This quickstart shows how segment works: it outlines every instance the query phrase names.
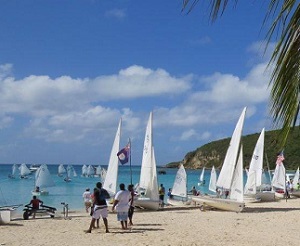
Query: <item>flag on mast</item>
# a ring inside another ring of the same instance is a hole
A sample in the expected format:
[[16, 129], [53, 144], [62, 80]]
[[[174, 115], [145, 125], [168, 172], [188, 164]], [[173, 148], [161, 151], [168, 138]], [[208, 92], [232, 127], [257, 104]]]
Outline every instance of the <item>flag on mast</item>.
[[130, 143], [128, 143], [124, 148], [120, 150], [117, 154], [119, 160], [122, 165], [126, 164], [128, 162], [130, 153]]
[[277, 157], [276, 164], [279, 165], [283, 162], [285, 158], [284, 159], [283, 149], [278, 155]]

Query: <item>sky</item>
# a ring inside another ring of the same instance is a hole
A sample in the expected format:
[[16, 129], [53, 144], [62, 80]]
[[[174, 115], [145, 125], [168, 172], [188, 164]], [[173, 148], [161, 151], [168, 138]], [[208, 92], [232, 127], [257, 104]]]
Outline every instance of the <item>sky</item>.
[[132, 145], [132, 165], [140, 165], [147, 121], [151, 110], [153, 114], [153, 140], [157, 165], [163, 165], [175, 161], [181, 161], [187, 153], [209, 142], [231, 136], [242, 109], [248, 107], [243, 131], [244, 135], [260, 132], [262, 128], [273, 129], [269, 111], [269, 85], [270, 72], [267, 67], [274, 43], [264, 52], [268, 24], [262, 27], [267, 5], [259, 1], [239, 1], [237, 6], [229, 5], [227, 11], [214, 23], [209, 22], [209, 8], [201, 2], [189, 13], [182, 11], [182, 1], [176, 0], [157, 1], [117, 0], [113, 1], [101, 0], [1, 0], [0, 19], [0, 163], [95, 164], [107, 164], [119, 121], [122, 117], [121, 147], [126, 145], [130, 137]]

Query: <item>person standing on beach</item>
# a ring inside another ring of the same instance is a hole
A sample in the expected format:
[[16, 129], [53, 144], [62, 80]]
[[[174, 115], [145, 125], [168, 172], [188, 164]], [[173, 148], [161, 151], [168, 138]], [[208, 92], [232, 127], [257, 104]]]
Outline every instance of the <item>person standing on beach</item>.
[[128, 185], [128, 190], [130, 193], [129, 209], [128, 212], [129, 226], [132, 226], [133, 224], [132, 219], [134, 211], [134, 198], [135, 194], [134, 190], [134, 186], [131, 184], [132, 185]]
[[83, 194], [82, 196], [83, 196], [85, 208], [87, 213], [89, 212], [89, 208], [91, 208], [91, 193], [89, 188], [87, 188]]
[[35, 220], [36, 212], [39, 209], [40, 205], [43, 205], [43, 201], [41, 201], [41, 200], [36, 197], [38, 196], [33, 196], [33, 197], [29, 204], [25, 205], [27, 206], [31, 205], [32, 207], [33, 220], [34, 218]]
[[127, 229], [128, 212], [129, 208], [129, 202], [131, 197], [131, 193], [127, 190], [125, 190], [125, 184], [121, 183], [119, 187], [120, 187], [120, 191], [118, 191], [115, 197], [115, 198], [112, 209], [113, 212], [116, 206], [117, 214], [117, 220], [120, 221], [122, 229], [125, 230]]
[[93, 193], [94, 199], [94, 207], [92, 216], [92, 220], [91, 220], [89, 229], [84, 232], [88, 233], [92, 233], [91, 232], [95, 225], [95, 221], [99, 219], [102, 217], [105, 227], [106, 231], [106, 233], [109, 233], [108, 226], [108, 219], [107, 221], [108, 213], [107, 204], [106, 199], [110, 198], [108, 191], [102, 188], [102, 183], [100, 182], [99, 181], [96, 185], [96, 189], [94, 189], [94, 195]]
[[161, 184], [159, 190], [159, 194], [160, 206], [163, 207], [164, 207], [164, 202], [165, 190], [165, 186], [164, 188], [163, 184]]

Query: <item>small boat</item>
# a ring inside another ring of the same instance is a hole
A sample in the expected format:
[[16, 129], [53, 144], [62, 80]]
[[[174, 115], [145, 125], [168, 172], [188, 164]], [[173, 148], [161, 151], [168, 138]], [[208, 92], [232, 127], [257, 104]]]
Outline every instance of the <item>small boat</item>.
[[37, 171], [37, 169], [41, 166], [38, 164], [31, 164], [29, 168], [30, 171], [33, 172]]
[[187, 195], [187, 177], [185, 169], [182, 163], [180, 166], [176, 174], [176, 175], [171, 193], [171, 194], [167, 200], [168, 204], [172, 205], [173, 206], [184, 206], [189, 205], [191, 204], [191, 200]]
[[159, 174], [165, 175], [166, 173], [166, 171], [164, 170], [159, 170], [158, 173]]
[[221, 190], [225, 194], [225, 198], [214, 197], [206, 195], [192, 196], [192, 200], [201, 206], [207, 206], [216, 208], [222, 210], [240, 212], [244, 209], [245, 205], [243, 193], [243, 148], [241, 144], [241, 139], [243, 126], [246, 112], [246, 108], [244, 108], [237, 123], [234, 131], [231, 138], [219, 176], [216, 184], [218, 191]]
[[8, 175], [9, 178], [14, 179], [20, 175], [20, 171], [18, 165], [17, 164], [13, 164], [12, 169], [12, 173]]
[[32, 191], [32, 195], [40, 196], [41, 195], [48, 195], [49, 193], [45, 188], [51, 187], [55, 186], [55, 184], [48, 169], [46, 164], [42, 164], [38, 169], [35, 174], [35, 183], [34, 181], [35, 187], [34, 185], [35, 189]]
[[205, 167], [203, 167], [201, 174], [200, 174], [198, 186], [202, 186], [205, 185], [205, 181], [204, 177], [205, 171]]
[[28, 177], [29, 174], [30, 176], [31, 172], [25, 163], [22, 163], [19, 168], [20, 172], [20, 178], [25, 179], [29, 178]]
[[157, 172], [156, 167], [156, 163], [152, 137], [152, 113], [151, 111], [149, 117], [145, 135], [143, 153], [141, 169], [139, 186], [137, 199], [135, 201], [135, 205], [142, 208], [152, 210], [158, 210], [160, 204], [158, 190]]
[[60, 164], [58, 167], [58, 176], [61, 177], [66, 173], [66, 170], [63, 164]]

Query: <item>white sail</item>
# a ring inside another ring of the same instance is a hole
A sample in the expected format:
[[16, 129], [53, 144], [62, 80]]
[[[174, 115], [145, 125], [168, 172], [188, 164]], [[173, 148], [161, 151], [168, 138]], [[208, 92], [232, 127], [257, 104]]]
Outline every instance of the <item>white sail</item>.
[[246, 106], [243, 110], [241, 115], [238, 121], [234, 131], [224, 160], [223, 165], [218, 178], [217, 183], [217, 187], [220, 187], [221, 189], [225, 189], [229, 190], [231, 186], [234, 171], [237, 160], [238, 152], [240, 144], [240, 142], [246, 111]]
[[172, 190], [172, 195], [183, 197], [187, 197], [187, 177], [185, 169], [183, 165], [184, 164], [181, 164], [176, 174], [176, 175]]
[[141, 168], [140, 180], [139, 185], [140, 188], [147, 190], [150, 182], [151, 176], [153, 172], [152, 167], [153, 169], [152, 162], [152, 145], [153, 147], [152, 140], [152, 112], [151, 112], [149, 117], [145, 135], [143, 153]]
[[245, 194], [256, 194], [256, 188], [260, 186], [261, 186], [262, 182], [263, 164], [264, 143], [264, 139], [265, 133], [264, 128], [263, 128], [258, 139], [255, 147], [253, 153], [252, 158], [250, 163], [248, 176], [244, 191]]
[[98, 176], [102, 176], [101, 175], [102, 168], [101, 165], [98, 165], [96, 168], [95, 174]]
[[37, 169], [35, 176], [35, 186], [37, 187], [44, 188], [51, 187], [55, 186], [55, 184], [47, 167], [47, 165], [43, 164]]
[[217, 176], [216, 171], [214, 165], [211, 170], [210, 179], [209, 186], [209, 190], [213, 192], [216, 192], [216, 188]]
[[244, 201], [243, 194], [243, 152], [242, 147], [241, 145], [239, 157], [236, 166], [234, 173], [233, 179], [230, 192], [230, 199], [232, 199], [242, 202]]
[[58, 167], [58, 176], [61, 176], [66, 173], [66, 170], [63, 164], [60, 164]]
[[20, 171], [18, 165], [17, 164], [13, 164], [12, 169], [12, 171], [10, 175], [9, 173], [9, 177], [13, 179], [20, 175]]
[[31, 173], [29, 169], [25, 163], [24, 163], [22, 164], [21, 164], [19, 168], [20, 172], [20, 176], [23, 177], [24, 177], [30, 174]]
[[88, 166], [84, 165], [82, 167], [82, 176], [85, 176], [83, 177], [87, 176], [87, 167]]
[[156, 163], [153, 145], [152, 140], [152, 113], [151, 111], [149, 118], [147, 126], [145, 135], [142, 162], [140, 178], [139, 189], [139, 195], [141, 196], [135, 201], [135, 205], [143, 207], [147, 209], [156, 210], [159, 208], [159, 200], [158, 187], [157, 178]]
[[152, 156], [151, 160], [152, 166], [152, 172], [151, 176], [150, 183], [147, 189], [146, 188], [146, 192], [145, 194], [147, 198], [148, 196], [151, 200], [155, 200], [157, 201], [159, 200], [158, 187], [157, 174], [156, 165], [156, 161], [155, 156], [154, 147], [152, 147]]
[[73, 166], [69, 164], [67, 167], [67, 171], [66, 172], [67, 174], [65, 178], [65, 181], [71, 181], [72, 178], [77, 176], [77, 174]]
[[[240, 143], [246, 110], [245, 107], [238, 121], [230, 142], [224, 161], [217, 183], [217, 187], [221, 189], [221, 190], [225, 189], [226, 194], [229, 190], [229, 199], [207, 196], [208, 195], [198, 196], [192, 196], [192, 200], [201, 204], [206, 205], [217, 208], [222, 210], [226, 210], [240, 212], [242, 211], [245, 205], [243, 198], [243, 178], [242, 171], [243, 173], [242, 161], [242, 147], [240, 148]], [[240, 156], [237, 162], [237, 157], [239, 152], [239, 148], [240, 150]]]
[[272, 186], [274, 186], [276, 188], [285, 190], [286, 186], [285, 184], [286, 182], [286, 174], [284, 165], [281, 161], [281, 163], [277, 164], [275, 169], [272, 181]]
[[120, 119], [115, 137], [112, 147], [108, 166], [105, 180], [103, 186], [103, 188], [107, 190], [111, 195], [115, 195], [116, 193], [117, 186], [118, 168], [118, 163], [119, 161], [117, 155], [120, 149], [120, 145], [121, 131], [122, 120]]
[[89, 177], [92, 177], [95, 173], [94, 167], [91, 165], [90, 164], [87, 168], [87, 174], [85, 174]]
[[299, 180], [299, 167], [298, 167], [295, 173], [293, 180], [293, 188], [296, 189], [298, 188], [297, 182], [298, 184]]

